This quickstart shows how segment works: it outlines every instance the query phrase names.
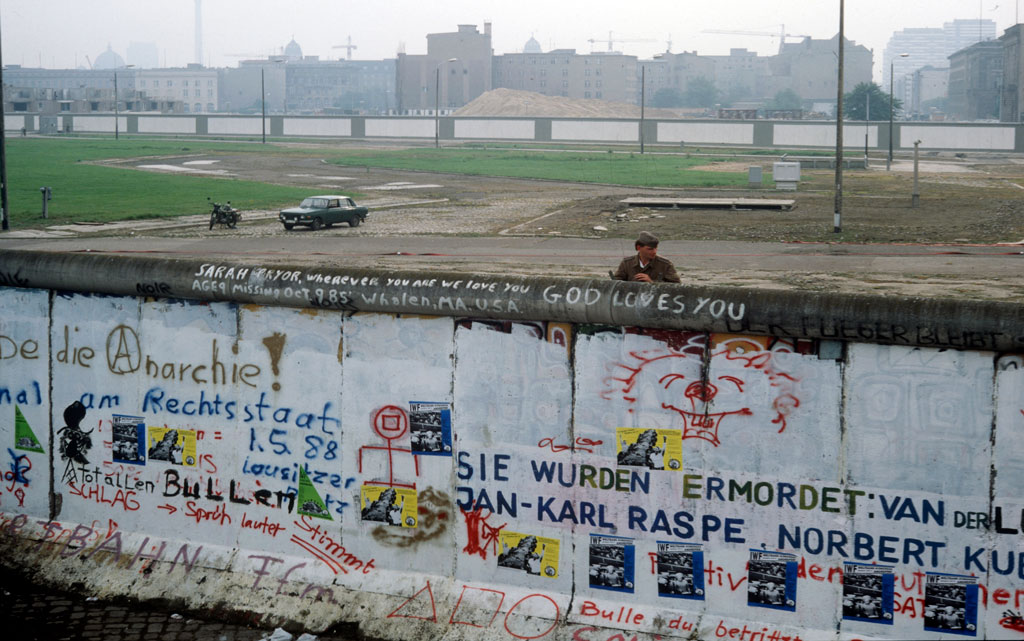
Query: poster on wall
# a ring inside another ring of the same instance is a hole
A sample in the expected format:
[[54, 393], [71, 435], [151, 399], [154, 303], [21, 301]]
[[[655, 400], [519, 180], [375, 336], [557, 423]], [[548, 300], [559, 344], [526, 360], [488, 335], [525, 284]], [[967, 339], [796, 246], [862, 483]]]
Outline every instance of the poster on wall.
[[591, 588], [631, 593], [634, 591], [635, 562], [635, 548], [633, 540], [629, 538], [592, 534], [590, 538], [589, 555], [589, 584]]
[[451, 406], [449, 403], [411, 401], [409, 405], [409, 418], [411, 445], [412, 453], [420, 455], [452, 456]]
[[365, 521], [382, 523], [392, 526], [407, 528], [414, 528], [417, 524], [418, 504], [416, 490], [408, 488], [398, 488], [374, 485], [363, 485], [360, 490], [361, 514], [361, 519]]
[[524, 571], [529, 574], [549, 578], [557, 578], [560, 544], [557, 539], [501, 530], [499, 535], [502, 551], [497, 558], [497, 566], [512, 569]]
[[682, 430], [645, 428], [616, 428], [617, 462], [619, 466], [632, 466], [658, 470], [682, 471]]
[[751, 549], [748, 568], [748, 605], [753, 606], [792, 611], [796, 610], [796, 595], [798, 564], [795, 555], [787, 553], [762, 551]]
[[38, 453], [44, 453], [44, 449], [21, 411], [19, 406], [14, 405], [15, 445], [15, 449]]
[[310, 479], [304, 467], [300, 465], [299, 470], [299, 479], [297, 499], [297, 513], [302, 515], [329, 520], [333, 520], [325, 503]]
[[150, 461], [161, 461], [184, 466], [195, 467], [197, 459], [196, 431], [192, 430], [182, 430], [165, 427], [157, 427], [149, 426], [148, 431], [148, 450], [147, 454]]
[[894, 569], [890, 566], [874, 565], [846, 562], [843, 569], [843, 619], [892, 625], [894, 608]]
[[145, 465], [146, 459], [146, 428], [144, 418], [140, 417], [114, 414], [112, 418], [112, 462], [140, 465]]
[[657, 544], [657, 573], [658, 595], [662, 597], [704, 600], [704, 579], [703, 552], [701, 544], [666, 542], [659, 542]]
[[975, 636], [977, 631], [978, 591], [977, 577], [937, 573], [927, 573], [925, 581], [924, 608], [924, 629], [928, 631]]

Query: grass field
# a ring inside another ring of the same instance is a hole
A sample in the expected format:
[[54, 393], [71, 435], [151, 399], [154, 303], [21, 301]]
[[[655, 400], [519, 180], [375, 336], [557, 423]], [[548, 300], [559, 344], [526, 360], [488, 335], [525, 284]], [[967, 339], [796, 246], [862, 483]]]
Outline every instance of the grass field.
[[[206, 196], [218, 201], [228, 200], [241, 209], [272, 208], [293, 203], [307, 194], [305, 189], [223, 178], [177, 175], [140, 171], [125, 167], [91, 164], [96, 161], [174, 155], [233, 153], [259, 153], [259, 148], [252, 144], [167, 141], [75, 139], [13, 139], [6, 141], [8, 192], [11, 220], [17, 220], [20, 227], [75, 222], [106, 222], [117, 220], [176, 216], [209, 212]], [[49, 219], [41, 219], [42, 199], [39, 189], [44, 186], [52, 188], [52, 199], [49, 203]]]
[[712, 187], [747, 186], [746, 174], [693, 169], [716, 162], [705, 157], [691, 158], [680, 154], [589, 152], [516, 149], [418, 148], [392, 151], [366, 150], [346, 151], [344, 156], [332, 157], [328, 161], [341, 166], [365, 166], [405, 170], [433, 171], [459, 174], [544, 179], [654, 187]]

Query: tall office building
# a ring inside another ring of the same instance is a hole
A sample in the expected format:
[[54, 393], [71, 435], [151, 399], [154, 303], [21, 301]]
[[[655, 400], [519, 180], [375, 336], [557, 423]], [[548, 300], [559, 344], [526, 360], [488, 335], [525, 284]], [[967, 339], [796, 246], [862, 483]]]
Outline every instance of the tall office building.
[[[883, 52], [883, 91], [888, 92], [890, 85], [894, 88], [895, 96], [908, 107], [918, 101], [912, 94], [914, 85], [911, 77], [916, 70], [931, 66], [935, 69], [949, 69], [949, 55], [981, 41], [990, 40], [996, 38], [996, 22], [986, 19], [958, 19], [944, 24], [942, 28], [906, 28], [893, 34]], [[894, 78], [890, 80], [890, 70]]]

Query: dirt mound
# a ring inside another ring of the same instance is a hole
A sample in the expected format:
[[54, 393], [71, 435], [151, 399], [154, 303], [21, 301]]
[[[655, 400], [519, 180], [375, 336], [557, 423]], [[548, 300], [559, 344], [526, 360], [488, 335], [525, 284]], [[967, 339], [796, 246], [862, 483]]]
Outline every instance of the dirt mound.
[[[640, 106], [623, 103], [592, 99], [580, 99], [548, 96], [533, 92], [500, 88], [485, 93], [463, 107], [454, 112], [453, 116], [519, 116], [542, 117], [599, 118], [639, 118], [641, 114]], [[670, 110], [646, 108], [644, 112], [645, 117], [666, 119], [679, 117]]]

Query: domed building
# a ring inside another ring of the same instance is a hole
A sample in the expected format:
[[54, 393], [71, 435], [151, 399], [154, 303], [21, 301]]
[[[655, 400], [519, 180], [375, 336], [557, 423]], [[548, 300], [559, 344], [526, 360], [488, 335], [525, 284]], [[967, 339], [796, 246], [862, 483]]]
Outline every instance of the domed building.
[[97, 56], [92, 66], [93, 69], [98, 69], [102, 70], [109, 69], [117, 69], [125, 67], [124, 59], [120, 55], [113, 51], [109, 43], [107, 50]]
[[531, 35], [530, 39], [526, 43], [523, 49], [523, 53], [530, 54], [538, 54], [543, 53], [540, 43]]
[[301, 60], [303, 56], [302, 50], [299, 44], [293, 39], [284, 47], [284, 56], [289, 60]]

